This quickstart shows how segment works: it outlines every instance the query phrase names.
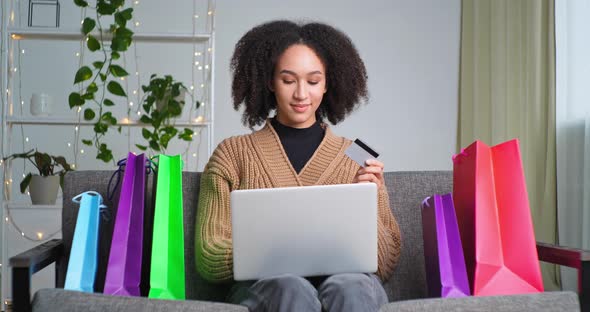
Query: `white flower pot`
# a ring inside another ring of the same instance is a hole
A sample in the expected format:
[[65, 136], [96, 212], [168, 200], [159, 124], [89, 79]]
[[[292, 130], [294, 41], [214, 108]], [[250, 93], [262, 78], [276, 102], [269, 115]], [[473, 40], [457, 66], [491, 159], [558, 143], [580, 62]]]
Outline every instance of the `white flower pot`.
[[60, 183], [60, 175], [52, 176], [43, 176], [33, 175], [29, 187], [30, 197], [31, 195], [32, 204], [37, 205], [53, 205], [56, 203], [57, 193]]
[[30, 111], [33, 116], [47, 116], [51, 115], [53, 102], [53, 98], [49, 94], [43, 93], [34, 93], [32, 96], [30, 106]]

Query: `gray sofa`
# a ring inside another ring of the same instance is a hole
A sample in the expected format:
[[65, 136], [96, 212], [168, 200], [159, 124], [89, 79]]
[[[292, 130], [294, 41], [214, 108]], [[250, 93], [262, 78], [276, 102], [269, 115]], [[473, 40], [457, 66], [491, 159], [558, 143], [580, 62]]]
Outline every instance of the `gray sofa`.
[[[65, 178], [62, 224], [63, 239], [50, 241], [10, 259], [13, 275], [13, 304], [16, 311], [127, 311], [248, 311], [244, 307], [222, 303], [228, 291], [228, 285], [207, 283], [197, 274], [194, 256], [194, 228], [197, 209], [200, 174], [184, 172], [183, 177], [186, 283], [186, 301], [153, 300], [141, 297], [119, 297], [73, 292], [60, 289], [63, 285], [78, 207], [68, 199], [84, 191], [95, 190], [102, 194], [110, 208], [116, 197], [112, 201], [106, 200], [107, 187], [112, 171], [80, 171], [68, 173]], [[387, 172], [385, 178], [390, 196], [391, 208], [400, 225], [403, 242], [400, 262], [393, 276], [385, 285], [391, 303], [382, 307], [382, 311], [568, 311], [580, 311], [580, 304], [586, 312], [589, 307], [585, 290], [589, 288], [590, 275], [588, 268], [590, 261], [588, 253], [580, 250], [556, 247], [545, 244], [537, 244], [540, 260], [578, 268], [580, 272], [581, 284], [580, 293], [584, 292], [584, 296], [571, 292], [548, 292], [531, 295], [485, 297], [473, 297], [457, 299], [426, 298], [427, 294], [424, 264], [420, 204], [424, 198], [436, 193], [443, 194], [452, 191], [452, 172], [444, 171], [424, 172]], [[39, 290], [30, 301], [30, 279], [33, 274], [52, 262], [56, 262], [56, 288]], [[101, 253], [108, 249], [109, 231], [113, 226], [109, 218], [102, 226]], [[97, 276], [97, 289], [101, 289], [100, 282], [104, 283], [104, 273], [107, 256], [101, 256]], [[146, 198], [150, 200], [154, 182], [149, 176], [147, 185]]]

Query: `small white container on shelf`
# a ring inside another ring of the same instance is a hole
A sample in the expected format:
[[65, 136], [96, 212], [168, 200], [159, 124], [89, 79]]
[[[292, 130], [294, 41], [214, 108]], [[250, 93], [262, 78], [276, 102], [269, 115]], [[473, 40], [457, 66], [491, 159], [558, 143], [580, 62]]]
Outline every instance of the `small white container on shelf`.
[[49, 94], [45, 93], [33, 93], [30, 103], [30, 113], [34, 116], [48, 116], [52, 114], [53, 98]]

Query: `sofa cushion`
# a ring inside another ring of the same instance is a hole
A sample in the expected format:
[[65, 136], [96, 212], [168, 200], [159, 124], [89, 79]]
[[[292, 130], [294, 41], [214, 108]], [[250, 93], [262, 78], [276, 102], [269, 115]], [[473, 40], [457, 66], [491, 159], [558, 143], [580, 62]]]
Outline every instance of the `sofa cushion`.
[[402, 250], [398, 265], [391, 279], [384, 285], [390, 301], [396, 301], [427, 297], [427, 291], [423, 249], [421, 209], [421, 203], [425, 198], [434, 194], [443, 194], [452, 192], [452, 171], [417, 171], [415, 172], [386, 172], [384, 176], [389, 194], [392, 211], [400, 227], [402, 242]]
[[381, 308], [379, 312], [393, 312], [436, 311], [464, 311], [485, 312], [489, 311], [502, 312], [541, 311], [580, 311], [578, 296], [573, 292], [543, 292], [545, 293], [518, 295], [502, 296], [472, 297], [454, 298], [438, 298], [402, 301], [390, 303]]
[[94, 294], [58, 289], [42, 289], [36, 292], [32, 302], [33, 312], [49, 311], [56, 312], [72, 312], [76, 311], [93, 312], [158, 312], [177, 311], [181, 312], [218, 311], [223, 311], [248, 312], [247, 308], [243, 306], [210, 302], [185, 300], [187, 301], [149, 299], [144, 297], [131, 297], [111, 296], [99, 294]]

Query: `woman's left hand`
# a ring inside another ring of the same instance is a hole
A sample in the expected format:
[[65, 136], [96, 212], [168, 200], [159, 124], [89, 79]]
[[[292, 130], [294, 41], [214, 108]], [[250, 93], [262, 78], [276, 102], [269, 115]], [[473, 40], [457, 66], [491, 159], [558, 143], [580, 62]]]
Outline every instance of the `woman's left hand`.
[[383, 178], [384, 164], [376, 159], [370, 159], [366, 161], [366, 167], [360, 169], [353, 180], [353, 183], [366, 183], [371, 182], [376, 183], [378, 187], [384, 186], [384, 176]]

